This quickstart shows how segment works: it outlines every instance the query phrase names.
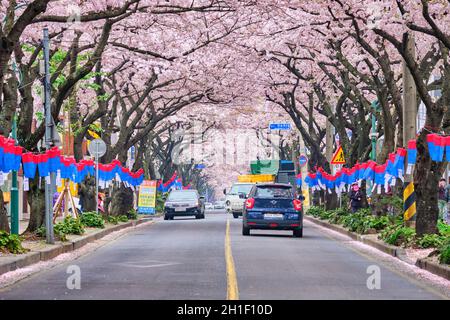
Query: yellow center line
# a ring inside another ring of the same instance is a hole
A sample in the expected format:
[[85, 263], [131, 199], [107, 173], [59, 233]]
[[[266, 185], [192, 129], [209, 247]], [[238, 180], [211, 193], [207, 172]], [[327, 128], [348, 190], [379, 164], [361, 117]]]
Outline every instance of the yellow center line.
[[232, 254], [230, 238], [230, 222], [228, 218], [227, 221], [225, 239], [225, 259], [226, 263], [227, 285], [227, 300], [238, 300], [239, 296], [237, 280], [234, 262]]

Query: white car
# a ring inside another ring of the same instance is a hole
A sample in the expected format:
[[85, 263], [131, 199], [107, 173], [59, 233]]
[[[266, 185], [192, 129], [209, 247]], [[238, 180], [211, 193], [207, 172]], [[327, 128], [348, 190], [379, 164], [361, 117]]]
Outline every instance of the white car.
[[209, 202], [206, 202], [205, 205], [205, 209], [208, 210], [213, 210], [214, 208], [213, 204]]
[[243, 183], [235, 182], [228, 193], [225, 188], [223, 193], [227, 196], [225, 202], [227, 213], [233, 214], [233, 218], [239, 218], [237, 217], [242, 216], [244, 204], [247, 197], [250, 191], [254, 184], [255, 183]]
[[225, 203], [225, 201], [216, 201], [214, 204], [214, 209], [224, 209], [226, 208]]

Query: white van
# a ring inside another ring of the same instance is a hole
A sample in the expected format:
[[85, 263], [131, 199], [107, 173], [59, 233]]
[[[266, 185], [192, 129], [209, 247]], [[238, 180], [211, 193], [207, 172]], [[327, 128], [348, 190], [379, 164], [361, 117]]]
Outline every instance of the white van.
[[225, 188], [223, 193], [227, 196], [225, 202], [227, 213], [233, 214], [233, 218], [239, 218], [237, 217], [242, 216], [244, 204], [247, 197], [250, 191], [254, 184], [255, 183], [245, 183], [235, 182], [228, 193]]

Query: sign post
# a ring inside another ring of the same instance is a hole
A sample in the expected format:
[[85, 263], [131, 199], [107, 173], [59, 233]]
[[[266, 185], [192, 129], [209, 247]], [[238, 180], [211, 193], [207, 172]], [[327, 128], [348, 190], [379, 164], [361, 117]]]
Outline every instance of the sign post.
[[96, 139], [92, 141], [91, 141], [88, 147], [90, 154], [94, 156], [95, 157], [96, 169], [96, 212], [98, 215], [98, 197], [99, 181], [98, 166], [99, 158], [105, 154], [106, 152], [106, 145], [104, 141], [100, 139]]
[[156, 190], [157, 180], [144, 180], [142, 184], [141, 184], [139, 188], [138, 205], [138, 212], [142, 214], [156, 214]]

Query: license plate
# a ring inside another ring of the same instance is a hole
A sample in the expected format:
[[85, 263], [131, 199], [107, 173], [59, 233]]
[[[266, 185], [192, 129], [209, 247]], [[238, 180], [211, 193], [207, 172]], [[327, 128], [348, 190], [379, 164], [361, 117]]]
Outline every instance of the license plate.
[[177, 212], [185, 212], [186, 210], [186, 208], [182, 207], [176, 207], [175, 210]]
[[273, 220], [283, 219], [283, 214], [279, 214], [269, 213], [268, 214], [264, 214], [264, 219]]

